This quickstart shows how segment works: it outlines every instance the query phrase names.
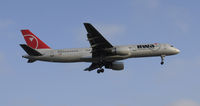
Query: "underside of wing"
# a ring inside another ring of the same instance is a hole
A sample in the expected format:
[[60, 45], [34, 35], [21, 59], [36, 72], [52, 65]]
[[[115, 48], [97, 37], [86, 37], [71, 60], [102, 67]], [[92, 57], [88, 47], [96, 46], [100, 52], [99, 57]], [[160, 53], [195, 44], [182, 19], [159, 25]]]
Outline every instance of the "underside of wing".
[[93, 58], [97, 58], [99, 61], [100, 62], [92, 63], [87, 69], [86, 67], [85, 71], [91, 71], [96, 69], [98, 68], [100, 69], [97, 69], [102, 71], [102, 67], [106, 65], [106, 61], [103, 60], [103, 58], [111, 54], [107, 51], [107, 50], [111, 48], [113, 48], [113, 46], [100, 34], [102, 33], [100, 33], [89, 23], [84, 23], [84, 25], [88, 33], [87, 32], [87, 37], [92, 49], [92, 56]]
[[91, 71], [96, 69], [99, 68], [99, 65], [95, 63], [93, 63], [87, 68], [83, 70], [86, 71]]

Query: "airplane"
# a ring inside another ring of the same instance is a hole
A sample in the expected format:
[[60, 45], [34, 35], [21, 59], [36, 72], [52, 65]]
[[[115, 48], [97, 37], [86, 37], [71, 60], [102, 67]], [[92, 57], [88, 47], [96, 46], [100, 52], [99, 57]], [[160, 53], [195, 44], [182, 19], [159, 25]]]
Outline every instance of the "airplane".
[[89, 42], [91, 47], [89, 48], [82, 48], [60, 49], [52, 49], [30, 31], [27, 29], [21, 30], [23, 36], [26, 42], [26, 44], [20, 44], [20, 45], [24, 50], [27, 54], [28, 55], [24, 55], [21, 57], [28, 59], [27, 63], [32, 63], [38, 60], [40, 61], [55, 62], [67, 63], [76, 62], [89, 62], [92, 64], [87, 68], [83, 70], [85, 71], [91, 71], [97, 69], [97, 73], [102, 73], [104, 72], [104, 68], [119, 71], [124, 69], [124, 64], [120, 61], [122, 60], [130, 58], [147, 57], [153, 57], [157, 56], [161, 57], [161, 65], [163, 65], [165, 56], [168, 56], [177, 54], [181, 51], [172, 45], [168, 44], [155, 43], [149, 44], [128, 45], [122, 46], [114, 46], [103, 37], [101, 33], [98, 32], [92, 24], [88, 23], [84, 23], [84, 25], [87, 31], [87, 39]]

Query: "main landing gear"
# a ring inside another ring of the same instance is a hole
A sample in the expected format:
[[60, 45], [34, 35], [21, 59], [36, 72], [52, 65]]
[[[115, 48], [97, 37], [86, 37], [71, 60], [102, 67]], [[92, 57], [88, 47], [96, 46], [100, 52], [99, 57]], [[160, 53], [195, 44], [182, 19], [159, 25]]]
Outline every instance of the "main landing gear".
[[99, 65], [99, 69], [97, 69], [97, 73], [99, 74], [104, 72], [104, 69], [102, 67], [104, 66], [103, 62], [103, 58], [104, 57], [100, 56], [100, 58], [99, 62], [100, 60]]
[[97, 71], [98, 75], [99, 74], [104, 72], [104, 69], [103, 68], [99, 68]]
[[164, 63], [164, 59], [165, 55], [161, 55], [161, 65], [165, 64]]

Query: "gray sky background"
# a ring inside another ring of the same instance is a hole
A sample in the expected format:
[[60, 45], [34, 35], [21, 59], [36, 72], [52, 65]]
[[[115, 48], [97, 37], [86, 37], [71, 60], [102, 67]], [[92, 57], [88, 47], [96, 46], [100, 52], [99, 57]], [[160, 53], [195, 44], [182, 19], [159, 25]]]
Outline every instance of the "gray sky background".
[[[200, 63], [199, 44], [200, 27], [199, 0], [123, 0], [125, 1], [107, 0], [44, 0], [1, 0], [0, 5], [0, 72], [0, 105], [3, 106], [200, 106]], [[143, 43], [169, 43], [180, 49], [181, 53], [175, 56], [166, 57], [165, 65], [161, 66], [159, 57], [130, 59], [124, 61], [125, 65], [125, 70], [119, 72], [110, 70], [106, 70], [103, 74], [96, 74], [96, 71], [90, 72], [84, 72], [83, 69], [89, 66], [89, 63], [69, 63], [69, 64], [37, 62], [30, 64], [26, 63], [27, 60], [20, 58], [25, 53], [18, 45], [25, 42], [20, 32], [21, 29], [29, 29], [52, 48], [58, 49], [65, 48], [71, 48], [88, 47], [90, 46], [86, 38], [86, 32], [82, 22], [90, 22], [114, 45], [138, 44]]]

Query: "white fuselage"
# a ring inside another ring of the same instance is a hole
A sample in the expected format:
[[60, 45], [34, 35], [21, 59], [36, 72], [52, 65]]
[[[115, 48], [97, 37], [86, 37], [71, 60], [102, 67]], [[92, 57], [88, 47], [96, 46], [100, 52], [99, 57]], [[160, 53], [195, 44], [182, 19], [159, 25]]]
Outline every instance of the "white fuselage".
[[[117, 46], [116, 46], [110, 51], [114, 54], [104, 57], [102, 57], [100, 58], [104, 60], [102, 61], [114, 61], [121, 60], [129, 58], [146, 57], [161, 56], [161, 55], [165, 56], [177, 54], [180, 52], [178, 49], [168, 44], [159, 44], [155, 43], [157, 44], [138, 45]], [[96, 58], [92, 58], [92, 48], [74, 48], [72, 49], [59, 49], [55, 50], [51, 49], [40, 49], [36, 50], [38, 51], [43, 55], [41, 56], [32, 56], [26, 55], [22, 57], [24, 57], [32, 60], [36, 60], [54, 62], [98, 62], [100, 57]]]

